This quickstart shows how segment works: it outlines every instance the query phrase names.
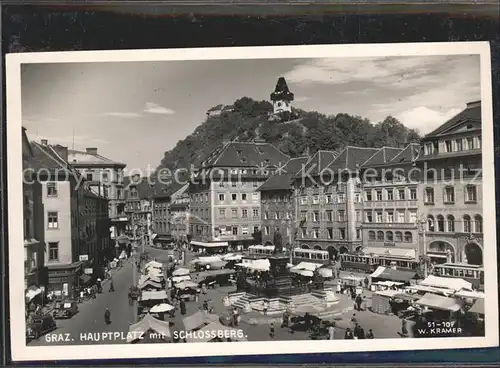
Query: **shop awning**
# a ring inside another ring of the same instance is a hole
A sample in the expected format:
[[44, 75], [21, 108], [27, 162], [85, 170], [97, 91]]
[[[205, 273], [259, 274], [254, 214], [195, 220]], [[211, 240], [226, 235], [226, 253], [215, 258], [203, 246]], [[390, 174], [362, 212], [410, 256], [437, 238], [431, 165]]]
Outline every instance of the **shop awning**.
[[[378, 275], [374, 277], [372, 273], [372, 276], [370, 277], [374, 278], [393, 281], [402, 282], [407, 282], [417, 277], [417, 273], [412, 271], [397, 270], [390, 268], [383, 268], [382, 272], [378, 273]], [[376, 271], [373, 273], [376, 273], [380, 267], [378, 267]]]
[[213, 256], [209, 257], [200, 257], [196, 260], [192, 260], [197, 262], [192, 262], [195, 263], [203, 265], [220, 262], [222, 261], [221, 257], [216, 256]]
[[433, 309], [443, 310], [448, 311], [457, 311], [462, 308], [462, 304], [456, 299], [438, 295], [430, 293], [427, 293], [421, 298], [416, 302], [416, 304], [427, 307]]
[[485, 312], [485, 308], [484, 299], [478, 299], [469, 310], [470, 313], [483, 314], [484, 316]]
[[377, 278], [385, 269], [385, 267], [379, 266], [378, 266], [376, 270], [369, 276], [372, 278]]
[[224, 247], [229, 245], [228, 242], [205, 242], [195, 241], [191, 241], [190, 244], [193, 245], [201, 247], [209, 248], [220, 247]]
[[185, 326], [185, 331], [191, 331], [199, 328], [209, 323], [209, 320], [207, 315], [206, 312], [202, 311], [198, 311], [192, 315], [184, 318], [183, 320], [184, 328]]
[[459, 290], [461, 291], [456, 292], [453, 296], [457, 297], [475, 299], [484, 299], [485, 295], [483, 292], [475, 291], [463, 290]]
[[299, 264], [291, 268], [291, 271], [298, 270], [303, 270], [314, 271], [318, 268], [321, 267], [321, 264], [309, 262], [300, 262]]
[[157, 289], [161, 289], [162, 287], [161, 282], [156, 282], [150, 279], [149, 279], [144, 282], [140, 284], [138, 286], [141, 290], [149, 286]]
[[407, 288], [407, 289], [412, 290], [418, 292], [431, 293], [445, 295], [452, 295], [454, 291], [447, 289], [442, 289], [421, 285], [412, 285]]
[[257, 271], [269, 271], [270, 265], [270, 263], [268, 259], [260, 259], [254, 261], [249, 264], [248, 264], [247, 268]]
[[148, 291], [142, 292], [142, 294], [140, 298], [140, 301], [157, 300], [163, 300], [168, 298], [167, 294], [165, 290], [160, 290], [158, 291]]
[[82, 284], [87, 284], [91, 279], [91, 277], [85, 274], [79, 276], [80, 280], [84, 283]]
[[386, 297], [393, 298], [394, 296], [399, 294], [401, 292], [394, 290], [381, 290], [383, 291], [378, 291], [373, 294], [376, 295], [380, 295]]
[[459, 278], [453, 278], [441, 277], [430, 275], [424, 280], [420, 282], [420, 285], [435, 287], [440, 288], [444, 288], [456, 291], [463, 290], [472, 290], [472, 284], [463, 279]]
[[172, 282], [177, 283], [184, 281], [192, 280], [190, 275], [185, 275], [183, 276], [178, 276], [172, 277]]
[[150, 330], [151, 330], [162, 336], [164, 338], [170, 338], [171, 336], [169, 325], [169, 321], [162, 321], [157, 319], [153, 317], [149, 314], [147, 314], [142, 320], [137, 323], [130, 326], [129, 329], [130, 334], [127, 335], [127, 342], [132, 342], [140, 338], [145, 333]]
[[220, 335], [224, 341], [226, 336], [231, 338], [232, 341], [247, 341], [245, 335], [243, 335], [241, 330], [230, 327], [223, 325], [219, 322], [212, 322], [200, 328], [196, 335], [188, 338], [185, 340], [189, 343], [194, 342], [207, 342], [212, 340]]
[[291, 269], [290, 271], [294, 273], [298, 274], [305, 277], [312, 277], [314, 274], [314, 272], [309, 270], [301, 269]]

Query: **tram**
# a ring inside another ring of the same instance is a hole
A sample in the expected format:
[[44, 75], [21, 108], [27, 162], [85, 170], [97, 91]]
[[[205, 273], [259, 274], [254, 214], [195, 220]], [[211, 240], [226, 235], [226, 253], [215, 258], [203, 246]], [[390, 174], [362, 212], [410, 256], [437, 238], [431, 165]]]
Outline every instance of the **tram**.
[[388, 255], [378, 255], [356, 254], [349, 254], [345, 253], [340, 255], [341, 269], [346, 271], [372, 273], [380, 266], [385, 267], [397, 267], [398, 269], [409, 270], [417, 270], [419, 266], [418, 260], [396, 257]]
[[484, 290], [484, 269], [482, 266], [460, 263], [447, 263], [443, 264], [439, 264], [433, 265], [432, 272], [433, 275], [441, 277], [461, 278], [469, 282], [476, 288], [480, 290]]
[[319, 263], [325, 264], [329, 263], [329, 252], [324, 250], [310, 249], [295, 248], [293, 251], [293, 257], [294, 261], [300, 262], [304, 262]]

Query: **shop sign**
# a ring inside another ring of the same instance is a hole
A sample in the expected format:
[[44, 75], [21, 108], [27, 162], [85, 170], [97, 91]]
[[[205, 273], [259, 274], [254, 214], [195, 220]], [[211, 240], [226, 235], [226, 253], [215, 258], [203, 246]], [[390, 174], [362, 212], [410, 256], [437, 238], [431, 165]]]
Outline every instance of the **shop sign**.
[[93, 274], [93, 269], [91, 268], [85, 268], [84, 270], [84, 274], [89, 275]]
[[89, 259], [88, 255], [80, 255], [79, 257], [79, 261], [88, 261]]

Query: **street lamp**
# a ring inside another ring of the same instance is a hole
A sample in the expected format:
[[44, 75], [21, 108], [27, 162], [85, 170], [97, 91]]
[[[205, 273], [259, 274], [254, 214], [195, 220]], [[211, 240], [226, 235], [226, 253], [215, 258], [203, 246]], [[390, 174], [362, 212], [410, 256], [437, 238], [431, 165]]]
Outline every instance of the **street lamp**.
[[422, 245], [423, 257], [420, 258], [423, 259], [424, 265], [424, 278], [426, 278], [428, 274], [428, 263], [427, 256], [426, 235], [426, 231], [425, 227], [426, 223], [426, 219], [425, 218], [421, 218], [418, 222], [419, 227], [419, 231], [422, 236]]

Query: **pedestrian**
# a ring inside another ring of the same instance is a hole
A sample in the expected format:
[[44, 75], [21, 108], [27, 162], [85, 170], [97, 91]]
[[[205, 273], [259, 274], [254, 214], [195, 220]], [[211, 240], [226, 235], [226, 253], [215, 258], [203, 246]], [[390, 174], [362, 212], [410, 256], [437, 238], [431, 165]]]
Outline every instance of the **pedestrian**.
[[354, 339], [354, 336], [350, 328], [347, 328], [345, 334], [344, 339]]
[[233, 324], [236, 326], [238, 326], [239, 322], [238, 323], [238, 318], [239, 314], [237, 308], [233, 308]]
[[287, 311], [286, 311], [283, 313], [282, 322], [281, 328], [285, 327], [289, 327], [289, 316]]
[[337, 284], [337, 293], [340, 294], [342, 293], [342, 286], [340, 282]]
[[207, 289], [206, 284], [202, 284], [202, 292], [205, 296], [207, 293]]
[[361, 311], [362, 298], [361, 295], [358, 294], [355, 299], [356, 310]]
[[330, 324], [328, 328], [329, 338], [329, 340], [334, 340], [335, 336], [335, 324], [334, 322]]
[[199, 301], [199, 296], [198, 292], [196, 292], [195, 297], [195, 302], [198, 303]]
[[357, 320], [356, 315], [357, 314], [353, 313], [353, 317], [351, 318], [351, 322], [355, 325], [357, 324]]
[[365, 333], [364, 329], [360, 326], [359, 325], [358, 334], [358, 339], [365, 339]]
[[206, 299], [203, 303], [203, 310], [207, 312], [208, 312], [208, 302]]
[[109, 293], [110, 292], [114, 292], [115, 290], [112, 278], [110, 281]]
[[364, 280], [365, 288], [368, 288], [369, 284], [369, 280], [366, 276]]
[[107, 306], [104, 314], [105, 322], [107, 325], [111, 324], [111, 313]]
[[180, 309], [181, 315], [185, 315], [186, 313], [186, 305], [183, 299], [182, 301], [181, 299], [180, 304]]
[[274, 323], [273, 321], [270, 325], [270, 335], [271, 339], [274, 339], [275, 335], [275, 328]]
[[402, 337], [407, 337], [408, 332], [407, 327], [407, 322], [405, 318], [403, 316], [402, 321], [401, 331]]
[[367, 335], [366, 336], [367, 339], [374, 339], [374, 335], [373, 334], [372, 329], [369, 329], [369, 331]]
[[79, 303], [82, 303], [84, 299], [84, 289], [81, 289], [79, 295]]
[[362, 305], [361, 304], [361, 309], [365, 311], [367, 310], [367, 305], [366, 296], [363, 296]]
[[268, 310], [269, 306], [269, 302], [266, 300], [267, 301], [263, 301], [263, 314], [266, 315], [267, 315]]

